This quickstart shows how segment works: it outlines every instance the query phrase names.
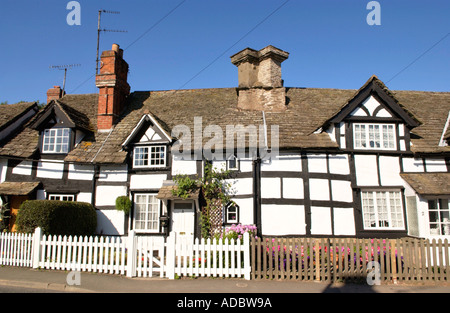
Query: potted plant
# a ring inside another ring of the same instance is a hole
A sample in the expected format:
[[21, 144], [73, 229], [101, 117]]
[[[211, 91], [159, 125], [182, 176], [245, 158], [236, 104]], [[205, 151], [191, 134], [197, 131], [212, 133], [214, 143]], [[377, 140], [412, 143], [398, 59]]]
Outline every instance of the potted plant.
[[128, 196], [120, 196], [116, 198], [115, 207], [116, 205], [116, 210], [121, 211], [123, 211], [125, 215], [129, 215], [131, 209], [132, 203]]

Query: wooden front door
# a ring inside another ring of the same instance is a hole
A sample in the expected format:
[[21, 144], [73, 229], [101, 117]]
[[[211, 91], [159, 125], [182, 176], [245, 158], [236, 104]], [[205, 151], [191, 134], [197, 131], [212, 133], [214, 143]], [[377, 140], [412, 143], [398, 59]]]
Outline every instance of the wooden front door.
[[10, 199], [10, 206], [11, 212], [10, 210], [11, 217], [9, 227], [11, 232], [15, 232], [16, 231], [16, 227], [15, 223], [17, 215], [19, 211], [20, 206], [24, 201], [28, 200], [28, 196], [11, 196]]

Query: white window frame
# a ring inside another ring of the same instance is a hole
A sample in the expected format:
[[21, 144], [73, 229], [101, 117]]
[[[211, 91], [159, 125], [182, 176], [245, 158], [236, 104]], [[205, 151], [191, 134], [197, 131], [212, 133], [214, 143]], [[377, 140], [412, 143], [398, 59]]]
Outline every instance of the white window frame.
[[[154, 193], [135, 193], [134, 196], [133, 224], [133, 229], [138, 232], [145, 233], [158, 233], [160, 229], [160, 223], [161, 201], [155, 197], [158, 195]], [[156, 223], [154, 228], [149, 228], [148, 225], [149, 221], [151, 223]], [[139, 208], [139, 205], [143, 205], [144, 212], [138, 212]], [[145, 200], [142, 202], [138, 201], [139, 197], [140, 198]], [[138, 217], [138, 213], [142, 214], [143, 218]], [[142, 225], [137, 223], [144, 223], [144, 227], [140, 226]]]
[[[429, 232], [430, 236], [450, 236], [450, 221], [449, 217], [450, 213], [450, 199], [441, 198], [439, 199], [434, 199], [428, 201]], [[437, 220], [431, 220], [430, 212], [436, 214]], [[447, 215], [447, 221], [444, 221], [443, 214]], [[434, 202], [434, 208], [430, 207], [430, 202]], [[432, 232], [433, 229], [437, 229], [439, 232]], [[438, 227], [434, 227], [432, 228], [432, 224]], [[445, 230], [443, 230], [445, 226]]]
[[[238, 223], [239, 219], [239, 206], [236, 204], [228, 204], [225, 208], [225, 224], [234, 224]], [[231, 212], [230, 211], [229, 212], [230, 208], [234, 208], [235, 210], [236, 211], [231, 214], [235, 214], [236, 219], [230, 219], [229, 217]]]
[[[227, 170], [234, 171], [238, 171], [239, 169], [239, 160], [236, 155], [231, 155], [227, 160]], [[235, 162], [235, 166], [234, 167], [230, 166], [230, 165], [233, 160]]]
[[[353, 143], [354, 149], [375, 150], [397, 150], [396, 125], [389, 123], [353, 123]], [[384, 133], [385, 128], [388, 132]], [[373, 146], [370, 145], [373, 141]]]
[[[382, 190], [371, 191], [363, 190], [361, 194], [362, 210], [363, 226], [365, 230], [405, 230], [405, 220], [403, 206], [402, 195], [401, 191], [393, 190], [386, 191]], [[396, 223], [396, 227], [392, 225]]]
[[[48, 194], [48, 200], [66, 201], [77, 201], [74, 199], [76, 199], [74, 194]], [[65, 198], [67, 199], [64, 199]]]
[[[49, 129], [45, 129], [43, 133], [42, 144], [42, 153], [46, 153], [65, 154], [69, 152], [70, 146], [70, 138], [71, 132], [70, 128], [53, 128]], [[59, 151], [57, 148], [58, 144], [60, 147]], [[62, 134], [58, 134], [59, 131]], [[64, 133], [67, 132], [67, 134]]]
[[[167, 161], [167, 145], [149, 145], [143, 146], [139, 145], [134, 147], [133, 156], [133, 168], [151, 168], [166, 167]], [[153, 161], [155, 163], [161, 163], [159, 164], [152, 164], [152, 156], [154, 156]], [[138, 161], [144, 163], [148, 164], [137, 164]], [[148, 150], [145, 152], [141, 152], [138, 150]], [[137, 156], [144, 156], [138, 159]], [[163, 157], [161, 157], [161, 152], [163, 153]], [[156, 149], [160, 149], [157, 153]]]

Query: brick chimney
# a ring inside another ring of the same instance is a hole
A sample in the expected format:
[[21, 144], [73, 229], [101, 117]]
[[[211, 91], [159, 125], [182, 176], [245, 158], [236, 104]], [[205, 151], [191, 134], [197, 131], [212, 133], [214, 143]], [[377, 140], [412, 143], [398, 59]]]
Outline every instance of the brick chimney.
[[54, 86], [54, 87], [48, 90], [47, 93], [47, 103], [51, 102], [53, 100], [57, 100], [62, 98], [64, 94], [60, 86]]
[[238, 108], [249, 110], [260, 110], [276, 112], [281, 112], [286, 110], [286, 103], [285, 90], [281, 76], [281, 63], [288, 58], [289, 53], [270, 45], [258, 51], [253, 49], [247, 48], [231, 56], [231, 62], [238, 67], [238, 73], [239, 85], [238, 90], [239, 94], [238, 103]]
[[129, 67], [127, 63], [123, 58], [123, 51], [117, 44], [113, 44], [112, 50], [103, 52], [101, 56], [101, 62], [100, 73], [96, 75], [96, 85], [99, 89], [98, 111], [97, 118], [97, 128], [99, 131], [111, 129], [117, 121], [125, 106], [126, 97], [130, 94], [130, 87], [127, 81], [128, 71]]

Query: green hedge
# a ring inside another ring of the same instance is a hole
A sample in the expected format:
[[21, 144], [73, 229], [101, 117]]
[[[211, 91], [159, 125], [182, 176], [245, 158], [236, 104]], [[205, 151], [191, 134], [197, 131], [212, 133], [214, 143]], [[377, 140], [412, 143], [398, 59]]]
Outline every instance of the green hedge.
[[59, 201], [47, 200], [30, 200], [24, 202], [21, 206], [16, 220], [16, 224], [18, 232], [33, 233], [36, 227], [41, 227], [44, 234], [61, 235], [94, 235], [97, 224], [97, 215], [95, 210], [91, 204], [82, 202]]

